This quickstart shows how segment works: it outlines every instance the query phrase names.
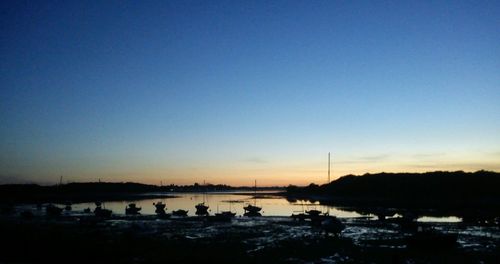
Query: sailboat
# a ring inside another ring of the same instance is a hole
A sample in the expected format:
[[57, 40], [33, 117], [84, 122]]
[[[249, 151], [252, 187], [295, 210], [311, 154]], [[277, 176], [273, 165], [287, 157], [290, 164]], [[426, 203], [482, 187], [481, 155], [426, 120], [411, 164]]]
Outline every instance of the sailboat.
[[[326, 208], [328, 209], [327, 213], [323, 213], [322, 211], [315, 208], [311, 210], [305, 210], [305, 212], [303, 207], [302, 209], [302, 213], [296, 214], [292, 214], [291, 218], [298, 220], [303, 221], [306, 219], [310, 219], [313, 224], [317, 225], [321, 224], [321, 222], [324, 218], [329, 216], [329, 207]], [[330, 183], [330, 163], [331, 165], [330, 158], [330, 151], [328, 154], [328, 182], [326, 183]]]
[[196, 210], [196, 215], [208, 215], [208, 210], [209, 206], [205, 205], [206, 187], [205, 180], [204, 182], [205, 190], [203, 194], [203, 202], [198, 204], [195, 206]]
[[137, 207], [135, 203], [130, 203], [126, 209], [125, 208], [126, 215], [136, 215], [141, 214], [138, 212], [142, 209], [141, 207]]
[[219, 213], [214, 214], [217, 216], [224, 216], [232, 218], [233, 217], [237, 214], [236, 213], [231, 211], [231, 203], [233, 202], [229, 202], [230, 206], [229, 211], [222, 211]]
[[207, 216], [207, 220], [213, 222], [229, 222], [233, 219], [232, 218], [237, 214], [233, 212], [231, 210], [231, 207], [229, 211], [221, 211], [219, 214], [218, 209], [218, 205], [217, 208], [217, 213], [216, 213], [212, 216]]
[[254, 204], [249, 204], [243, 208], [245, 211], [244, 216], [261, 216], [260, 212], [262, 208], [257, 206], [256, 205], [256, 181], [255, 179], [254, 194]]

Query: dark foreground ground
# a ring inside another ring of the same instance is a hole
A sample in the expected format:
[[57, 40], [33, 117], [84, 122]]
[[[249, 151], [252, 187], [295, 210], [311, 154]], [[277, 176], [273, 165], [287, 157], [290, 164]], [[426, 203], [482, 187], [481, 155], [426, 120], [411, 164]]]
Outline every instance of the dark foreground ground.
[[0, 252], [0, 263], [174, 263], [360, 263], [500, 263], [500, 253], [499, 248], [500, 232], [498, 226], [483, 227], [477, 226], [468, 226], [458, 223], [432, 223], [434, 227], [443, 232], [459, 233], [459, 243], [453, 247], [443, 248], [439, 246], [411, 248], [406, 246], [407, 233], [400, 231], [399, 226], [391, 221], [380, 221], [358, 218], [342, 219], [346, 226], [340, 237], [325, 234], [321, 228], [312, 226], [307, 222], [294, 221], [287, 217], [261, 217], [255, 218], [237, 217], [228, 223], [214, 223], [196, 217], [184, 218], [158, 219], [154, 216], [138, 216], [134, 217], [116, 216], [107, 220], [98, 220], [93, 215], [74, 214], [51, 218], [40, 214], [31, 219], [24, 219], [17, 212], [0, 216], [0, 230], [2, 245]]

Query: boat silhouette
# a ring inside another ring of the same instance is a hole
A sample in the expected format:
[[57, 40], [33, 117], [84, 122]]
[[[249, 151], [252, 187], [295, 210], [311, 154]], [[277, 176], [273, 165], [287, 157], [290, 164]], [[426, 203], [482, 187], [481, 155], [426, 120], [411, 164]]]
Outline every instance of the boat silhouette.
[[102, 203], [100, 202], [95, 202], [96, 207], [94, 211], [95, 216], [99, 218], [110, 218], [112, 214], [112, 211], [107, 209], [103, 209], [102, 207]]
[[138, 212], [142, 209], [141, 207], [137, 207], [135, 203], [132, 203], [127, 206], [125, 210], [127, 216], [128, 215], [134, 215], [141, 214]]
[[177, 216], [187, 216], [188, 210], [185, 210], [180, 209], [172, 211], [172, 215]]
[[256, 205], [256, 181], [255, 179], [254, 190], [254, 204], [248, 204], [247, 206], [243, 207], [244, 211], [245, 211], [244, 216], [261, 216], [260, 212], [262, 208], [257, 206]]
[[209, 205], [208, 207], [205, 203], [206, 189], [206, 184], [204, 180], [204, 189], [203, 198], [203, 202], [196, 205], [195, 206], [196, 210], [195, 214], [198, 215], [208, 215], [208, 213]]

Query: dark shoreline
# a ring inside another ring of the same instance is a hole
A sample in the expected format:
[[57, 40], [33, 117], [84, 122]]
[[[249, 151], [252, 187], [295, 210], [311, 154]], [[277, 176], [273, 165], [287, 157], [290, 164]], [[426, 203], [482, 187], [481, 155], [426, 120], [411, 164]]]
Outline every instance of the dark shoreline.
[[[463, 232], [462, 238], [472, 239], [472, 244], [479, 243], [473, 248], [459, 246], [448, 248], [408, 248], [405, 239], [408, 234], [401, 233], [391, 221], [374, 221], [362, 219], [342, 219], [348, 228], [340, 237], [325, 234], [321, 229], [306, 222], [294, 221], [289, 217], [237, 217], [229, 223], [213, 223], [205, 221], [199, 217], [178, 218], [165, 220], [152, 216], [120, 216], [107, 220], [99, 220], [92, 216], [58, 217], [37, 217], [27, 220], [15, 215], [8, 216], [0, 215], [0, 231], [4, 240], [10, 242], [3, 247], [4, 253], [0, 255], [0, 262], [38, 263], [42, 262], [61, 263], [101, 263], [105, 262], [120, 263], [236, 263], [277, 263], [441, 263], [445, 262], [460, 263], [495, 263], [500, 255], [498, 248], [498, 238], [477, 236], [471, 238], [468, 230], [475, 230], [460, 223], [437, 223], [433, 225], [454, 232]], [[498, 237], [498, 229], [494, 234]]]
[[[52, 202], [57, 203], [70, 202], [75, 203], [84, 202], [134, 200], [156, 198], [174, 198], [176, 193], [200, 193], [205, 192], [209, 193], [240, 192], [253, 195], [254, 188], [250, 187], [233, 187], [225, 185], [213, 185], [209, 184], [204, 186], [197, 184], [185, 186], [173, 186], [175, 185], [163, 186], [149, 185], [129, 182], [125, 183], [91, 182], [87, 183], [73, 183], [49, 186], [42, 186], [34, 184], [10, 184], [0, 185], [0, 203], [14, 204], [19, 203], [43, 203]], [[284, 190], [284, 188], [274, 187], [262, 187], [256, 189], [260, 192], [279, 190]]]

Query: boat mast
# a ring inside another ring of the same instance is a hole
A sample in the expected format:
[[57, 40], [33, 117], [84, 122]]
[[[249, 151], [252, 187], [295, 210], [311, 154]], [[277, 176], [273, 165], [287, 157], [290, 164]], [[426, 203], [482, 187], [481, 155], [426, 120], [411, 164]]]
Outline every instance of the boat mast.
[[255, 178], [254, 189], [254, 206], [256, 206], [256, 180]]
[[203, 200], [203, 204], [205, 204], [206, 189], [207, 187], [206, 188], [206, 183], [204, 179], [203, 183], [204, 187]]
[[328, 154], [328, 183], [330, 183], [330, 151]]

